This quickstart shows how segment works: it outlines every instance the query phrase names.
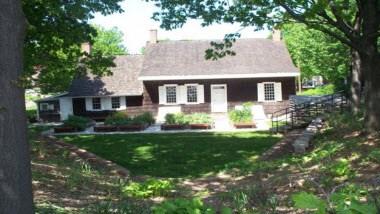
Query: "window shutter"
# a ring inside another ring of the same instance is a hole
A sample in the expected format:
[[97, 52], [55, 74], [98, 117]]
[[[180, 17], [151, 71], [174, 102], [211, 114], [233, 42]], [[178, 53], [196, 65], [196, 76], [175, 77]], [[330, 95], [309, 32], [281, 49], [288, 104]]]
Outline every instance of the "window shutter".
[[158, 87], [159, 97], [159, 104], [165, 104], [166, 102], [166, 91], [164, 86], [160, 86]]
[[179, 85], [181, 86], [177, 86], [177, 103], [182, 104], [188, 103], [187, 102], [187, 87], [184, 85]]
[[266, 101], [264, 99], [264, 84], [262, 83], [258, 83], [257, 86], [257, 91], [258, 95], [257, 93], [258, 102], [262, 102]]
[[275, 92], [275, 100], [278, 101], [282, 101], [282, 87], [281, 82], [278, 82], [274, 84]]
[[197, 95], [198, 103], [204, 103], [204, 85], [198, 85], [197, 88]]

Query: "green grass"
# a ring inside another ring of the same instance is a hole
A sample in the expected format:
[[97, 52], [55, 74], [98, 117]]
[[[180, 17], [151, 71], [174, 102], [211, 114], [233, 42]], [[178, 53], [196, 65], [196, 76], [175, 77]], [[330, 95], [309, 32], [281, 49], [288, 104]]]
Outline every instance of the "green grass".
[[272, 135], [264, 132], [260, 133], [254, 132], [243, 132], [241, 133], [192, 133], [170, 134], [148, 134], [114, 135], [94, 135], [68, 136], [62, 137], [66, 142], [74, 144], [78, 146], [125, 167], [135, 175], [145, 175], [157, 177], [169, 177], [173, 178], [186, 177], [198, 177], [219, 172], [225, 170], [230, 166], [238, 167], [240, 163], [252, 162], [279, 140], [279, 136]]

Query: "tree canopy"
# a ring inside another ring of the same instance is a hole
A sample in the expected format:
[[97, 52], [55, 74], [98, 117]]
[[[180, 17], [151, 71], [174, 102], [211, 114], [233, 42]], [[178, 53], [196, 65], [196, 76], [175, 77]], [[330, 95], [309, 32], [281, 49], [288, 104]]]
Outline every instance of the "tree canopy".
[[318, 75], [323, 76], [324, 79], [335, 84], [341, 84], [348, 75], [350, 70], [350, 51], [348, 47], [334, 38], [319, 31], [308, 28], [303, 24], [287, 24], [282, 27], [284, 38], [294, 63], [301, 71], [301, 76], [307, 78]]
[[96, 53], [97, 52], [101, 53], [107, 56], [123, 55], [127, 54], [127, 50], [125, 46], [123, 44], [123, 33], [116, 27], [114, 27], [110, 29], [105, 29], [104, 27], [100, 26], [94, 26], [96, 30], [96, 36], [92, 38], [93, 42], [91, 51]]
[[104, 0], [82, 1], [30, 0], [23, 0], [23, 10], [27, 19], [27, 28], [26, 37], [24, 43], [24, 73], [23, 82], [26, 87], [40, 87], [43, 93], [50, 92], [58, 92], [67, 89], [67, 85], [71, 82], [73, 76], [79, 73], [85, 73], [90, 70], [93, 74], [102, 75], [109, 73], [109, 67], [113, 65], [113, 58], [110, 56], [100, 51], [93, 52], [89, 55], [80, 51], [80, 44], [84, 42], [90, 42], [92, 43], [97, 34], [96, 28], [89, 24], [89, 20], [93, 18], [95, 13], [100, 13], [104, 15], [108, 15], [114, 13], [119, 13], [123, 11], [119, 4], [123, 0]]

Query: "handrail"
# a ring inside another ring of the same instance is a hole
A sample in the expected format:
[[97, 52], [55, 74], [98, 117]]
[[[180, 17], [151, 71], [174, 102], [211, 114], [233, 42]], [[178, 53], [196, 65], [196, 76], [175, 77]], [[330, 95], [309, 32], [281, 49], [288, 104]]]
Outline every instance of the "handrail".
[[[279, 130], [279, 123], [284, 122], [286, 127], [290, 124], [290, 128], [293, 129], [301, 120], [310, 119], [310, 118], [321, 114], [325, 112], [330, 105], [332, 109], [335, 105], [339, 104], [339, 108], [342, 109], [343, 105], [347, 104], [347, 99], [345, 96], [343, 91], [339, 91], [339, 92], [332, 94], [321, 96], [317, 101], [313, 100], [304, 102], [299, 104], [295, 104], [294, 106], [288, 107], [275, 112], [272, 115], [272, 131], [274, 126], [277, 133]], [[284, 117], [284, 118], [280, 120], [280, 117]]]

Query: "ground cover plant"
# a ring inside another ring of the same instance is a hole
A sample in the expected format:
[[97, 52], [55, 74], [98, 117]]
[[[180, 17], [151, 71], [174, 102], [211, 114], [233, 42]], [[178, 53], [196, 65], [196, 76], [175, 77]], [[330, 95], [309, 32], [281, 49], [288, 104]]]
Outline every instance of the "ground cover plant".
[[252, 162], [279, 140], [280, 136], [274, 135], [264, 132], [245, 132], [243, 133], [201, 133], [155, 134], [131, 134], [126, 137], [125, 135], [94, 135], [66, 136], [61, 138], [66, 142], [71, 143], [94, 153], [106, 159], [110, 160], [127, 168], [135, 175], [145, 175], [161, 177], [197, 177], [211, 173], [217, 173], [231, 166], [236, 167], [241, 163]]

